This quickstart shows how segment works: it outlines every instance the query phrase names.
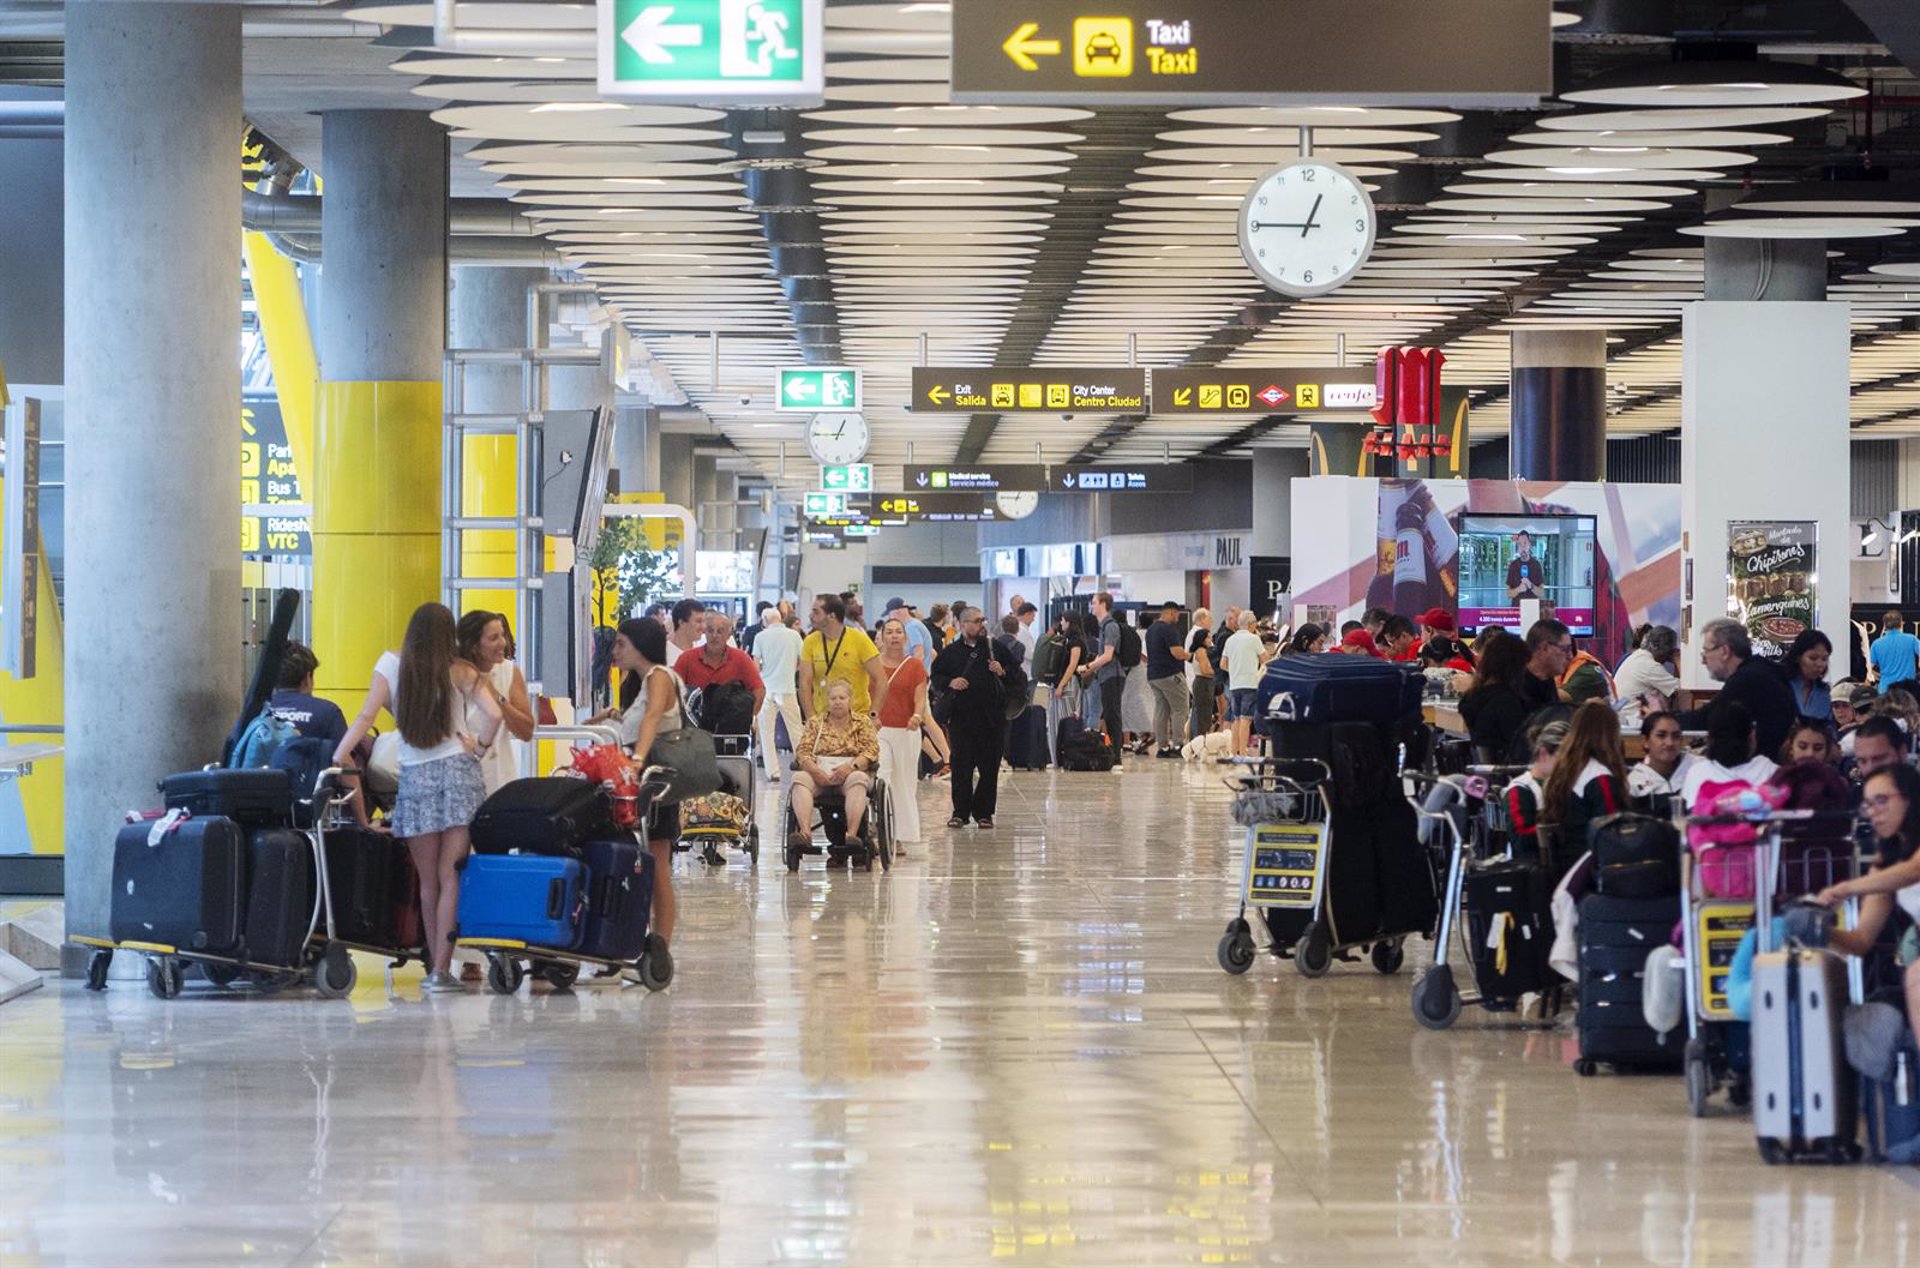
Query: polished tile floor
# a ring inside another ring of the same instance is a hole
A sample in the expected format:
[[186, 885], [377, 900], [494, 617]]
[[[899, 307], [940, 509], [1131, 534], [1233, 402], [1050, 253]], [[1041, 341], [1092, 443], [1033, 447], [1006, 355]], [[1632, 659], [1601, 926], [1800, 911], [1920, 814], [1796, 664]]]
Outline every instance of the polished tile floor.
[[[1569, 1036], [1490, 1028], [1470, 1011], [1453, 1033], [1420, 1032], [1407, 1013], [1412, 964], [1392, 979], [1353, 965], [1313, 983], [1268, 960], [1240, 979], [1216, 968], [1213, 947], [1232, 906], [1239, 838], [1215, 778], [1177, 763], [1144, 761], [1126, 775], [1024, 774], [1007, 780], [997, 830], [940, 838], [885, 876], [682, 863], [678, 979], [665, 995], [597, 987], [568, 995], [421, 997], [412, 972], [390, 986], [372, 964], [351, 1001], [202, 994], [162, 1004], [130, 980], [97, 997], [66, 983], [0, 1008], [0, 1265], [540, 1265], [853, 1265], [1546, 1264], [1881, 1265], [1920, 1259], [1920, 1197], [1913, 1172], [1762, 1167], [1741, 1119], [1690, 1120], [1677, 1078], [1575, 1078]], [[922, 788], [929, 822], [944, 822], [943, 787]]]

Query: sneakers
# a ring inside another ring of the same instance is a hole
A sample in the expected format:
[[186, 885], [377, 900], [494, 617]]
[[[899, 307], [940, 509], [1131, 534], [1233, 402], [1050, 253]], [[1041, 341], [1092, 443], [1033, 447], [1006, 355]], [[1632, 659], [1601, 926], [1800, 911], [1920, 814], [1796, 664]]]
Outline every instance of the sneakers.
[[422, 984], [422, 991], [426, 993], [464, 993], [466, 988], [449, 971], [442, 970], [431, 973], [424, 978]]
[[1161, 759], [1178, 758], [1181, 756], [1180, 750], [1173, 747], [1162, 747], [1156, 751], [1156, 757]]

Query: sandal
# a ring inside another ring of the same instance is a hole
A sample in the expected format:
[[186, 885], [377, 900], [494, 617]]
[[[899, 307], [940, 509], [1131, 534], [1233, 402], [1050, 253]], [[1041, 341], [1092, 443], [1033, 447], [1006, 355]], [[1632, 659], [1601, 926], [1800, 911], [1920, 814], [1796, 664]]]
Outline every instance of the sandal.
[[947, 822], [948, 828], [963, 828], [967, 826], [967, 819], [956, 816], [950, 818]]

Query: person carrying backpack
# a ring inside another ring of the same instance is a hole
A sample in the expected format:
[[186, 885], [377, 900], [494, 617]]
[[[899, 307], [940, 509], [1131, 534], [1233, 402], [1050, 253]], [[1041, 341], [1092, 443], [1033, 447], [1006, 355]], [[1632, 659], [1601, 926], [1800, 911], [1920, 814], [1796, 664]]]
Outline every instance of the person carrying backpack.
[[[1099, 649], [1079, 670], [1083, 683], [1097, 693], [1102, 724], [1116, 758], [1123, 746], [1122, 702], [1127, 667], [1120, 660], [1124, 626], [1113, 617], [1113, 598], [1109, 592], [1101, 591], [1092, 597], [1090, 608], [1099, 629]], [[1138, 640], [1135, 634], [1134, 664], [1139, 662]], [[1121, 768], [1117, 761], [1114, 769]]]

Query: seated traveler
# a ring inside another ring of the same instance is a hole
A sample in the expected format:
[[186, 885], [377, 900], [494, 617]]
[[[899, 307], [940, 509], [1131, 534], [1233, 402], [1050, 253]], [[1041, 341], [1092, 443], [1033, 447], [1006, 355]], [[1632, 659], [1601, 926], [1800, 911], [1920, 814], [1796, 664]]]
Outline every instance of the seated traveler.
[[1559, 747], [1552, 773], [1543, 786], [1540, 805], [1540, 822], [1560, 828], [1560, 856], [1547, 860], [1555, 880], [1586, 850], [1590, 823], [1625, 809], [1627, 780], [1618, 716], [1603, 700], [1589, 700], [1576, 709], [1565, 742]]
[[853, 711], [854, 687], [847, 679], [834, 678], [826, 686], [826, 710], [809, 718], [796, 745], [794, 773], [791, 789], [792, 807], [796, 823], [789, 843], [800, 847], [810, 844], [812, 819], [817, 793], [834, 789], [844, 795], [847, 834], [862, 837], [871, 775], [879, 763], [879, 741], [871, 717]]
[[1695, 809], [1705, 787], [1710, 784], [1745, 783], [1757, 788], [1771, 777], [1778, 768], [1773, 758], [1757, 753], [1757, 727], [1746, 708], [1737, 702], [1718, 705], [1709, 713], [1705, 756], [1694, 762], [1683, 778], [1681, 792], [1682, 801], [1690, 810]]

